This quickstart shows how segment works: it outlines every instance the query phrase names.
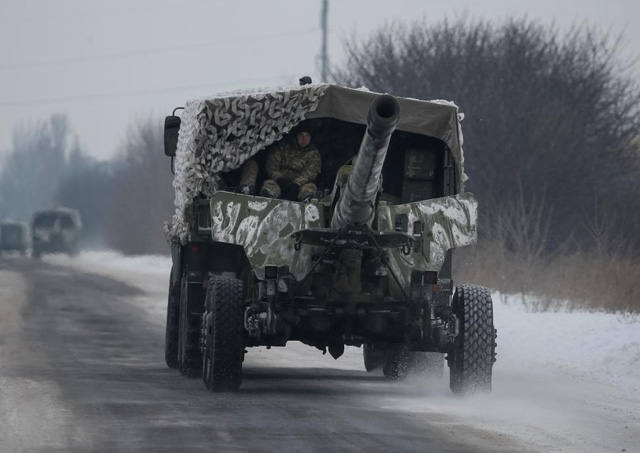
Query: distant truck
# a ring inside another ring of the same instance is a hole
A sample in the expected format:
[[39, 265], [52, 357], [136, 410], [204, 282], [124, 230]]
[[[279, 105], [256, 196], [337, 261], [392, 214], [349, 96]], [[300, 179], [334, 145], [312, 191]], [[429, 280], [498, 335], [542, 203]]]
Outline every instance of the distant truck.
[[5, 252], [18, 252], [25, 256], [28, 246], [28, 226], [20, 222], [2, 222], [0, 225], [0, 253]]
[[[165, 150], [175, 168], [176, 213], [166, 231], [172, 245], [173, 266], [170, 277], [165, 350], [166, 364], [189, 376], [201, 376], [207, 388], [213, 392], [238, 390], [242, 379], [242, 364], [247, 348], [284, 346], [290, 341], [299, 341], [339, 358], [346, 345], [363, 347], [366, 370], [381, 368], [387, 378], [400, 379], [427, 357], [442, 368], [445, 354], [450, 368], [450, 387], [454, 393], [490, 392], [496, 343], [491, 296], [486, 288], [468, 285], [453, 286], [452, 250], [477, 242], [477, 203], [473, 195], [464, 191], [462, 139], [457, 106], [450, 103], [423, 101], [322, 84], [269, 92], [249, 92], [188, 102], [181, 116], [168, 116], [165, 122]], [[236, 184], [243, 164], [252, 158], [263, 169], [258, 180], [265, 180], [263, 163], [271, 145], [290, 138], [302, 127], [310, 131], [322, 156], [322, 171], [316, 180], [317, 196], [303, 201], [240, 194]]]
[[61, 207], [52, 209], [38, 211], [34, 213], [31, 226], [32, 234], [32, 256], [37, 259], [43, 254], [48, 253], [63, 253], [71, 256], [76, 254], [78, 250], [78, 241], [82, 225], [80, 216], [78, 211], [74, 209]]

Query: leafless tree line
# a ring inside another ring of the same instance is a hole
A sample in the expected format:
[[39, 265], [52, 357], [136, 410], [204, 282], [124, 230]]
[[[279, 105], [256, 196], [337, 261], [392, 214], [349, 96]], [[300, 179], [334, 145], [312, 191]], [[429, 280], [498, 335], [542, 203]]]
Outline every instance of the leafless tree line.
[[53, 202], [53, 197], [59, 181], [66, 170], [66, 155], [79, 152], [78, 142], [71, 136], [67, 118], [63, 115], [53, 115], [49, 120], [25, 124], [13, 131], [13, 148], [0, 163], [0, 218], [11, 218], [17, 220], [28, 221], [33, 210], [49, 207]]
[[[486, 213], [483, 219], [485, 225], [495, 214], [486, 208], [493, 207], [496, 214], [519, 200], [528, 205], [544, 197], [543, 213], [548, 224], [547, 250], [562, 246], [569, 237], [589, 242], [591, 236], [581, 225], [582, 214], [595, 215], [595, 198], [616, 212], [623, 207], [639, 209], [640, 204], [632, 194], [638, 190], [640, 118], [640, 91], [624, 65], [617, 58], [618, 40], [587, 26], [577, 27], [565, 33], [528, 19], [509, 19], [499, 23], [461, 19], [430, 25], [420, 21], [410, 26], [396, 24], [383, 28], [364, 41], [354, 40], [347, 44], [348, 57], [343, 67], [335, 73], [336, 80], [350, 86], [366, 86], [372, 90], [425, 99], [447, 99], [456, 101], [466, 116], [463, 125], [467, 171], [470, 176], [468, 188], [478, 196]], [[623, 228], [630, 231], [637, 220], [627, 218]]]
[[93, 234], [98, 244], [130, 254], [167, 253], [168, 248], [163, 231], [163, 225], [173, 214], [173, 189], [171, 185], [172, 177], [169, 160], [163, 153], [163, 135], [162, 122], [155, 117], [133, 123], [129, 128], [115, 156], [107, 163], [89, 161], [85, 167], [72, 172], [60, 182], [57, 197], [62, 204], [79, 208], [85, 218], [91, 219], [91, 225], [87, 225], [87, 235]]

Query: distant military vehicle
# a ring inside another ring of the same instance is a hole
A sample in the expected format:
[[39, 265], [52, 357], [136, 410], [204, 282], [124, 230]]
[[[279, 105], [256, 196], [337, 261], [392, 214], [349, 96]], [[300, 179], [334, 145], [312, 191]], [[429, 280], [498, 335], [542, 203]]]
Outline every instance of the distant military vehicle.
[[[235, 391], [241, 384], [243, 358], [247, 348], [257, 346], [284, 346], [290, 341], [299, 341], [339, 357], [346, 345], [363, 346], [366, 369], [381, 367], [388, 378], [402, 378], [413, 365], [426, 357], [442, 366], [445, 353], [450, 370], [450, 386], [454, 393], [490, 392], [496, 342], [490, 292], [485, 288], [467, 285], [454, 287], [452, 277], [452, 249], [476, 243], [477, 203], [473, 195], [464, 191], [462, 139], [457, 106], [442, 101], [428, 102], [322, 84], [269, 92], [250, 92], [188, 102], [181, 116], [168, 116], [165, 122], [165, 154], [172, 157], [177, 212], [165, 229], [172, 244], [173, 269], [170, 277], [165, 349], [166, 363], [186, 375], [201, 376], [210, 391]], [[322, 172], [315, 182], [320, 192], [307, 202], [236, 194], [239, 168], [250, 158], [262, 163], [271, 146], [293, 134], [302, 126], [311, 131], [322, 158]]]
[[28, 236], [27, 229], [27, 225], [20, 222], [4, 222], [0, 224], [0, 252], [10, 252], [14, 251], [25, 255], [28, 246], [27, 241]]
[[32, 234], [32, 256], [37, 259], [44, 253], [64, 253], [70, 255], [77, 254], [78, 240], [82, 225], [78, 211], [70, 208], [59, 207], [59, 208], [38, 211], [34, 213], [31, 226]]

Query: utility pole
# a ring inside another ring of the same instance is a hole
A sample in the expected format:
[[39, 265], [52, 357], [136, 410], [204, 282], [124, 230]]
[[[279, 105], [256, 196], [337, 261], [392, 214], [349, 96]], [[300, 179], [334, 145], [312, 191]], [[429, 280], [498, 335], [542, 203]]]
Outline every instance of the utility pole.
[[321, 60], [321, 76], [322, 82], [327, 82], [328, 76], [328, 51], [327, 47], [328, 25], [328, 0], [322, 0], [321, 22], [322, 34], [322, 45], [320, 58]]

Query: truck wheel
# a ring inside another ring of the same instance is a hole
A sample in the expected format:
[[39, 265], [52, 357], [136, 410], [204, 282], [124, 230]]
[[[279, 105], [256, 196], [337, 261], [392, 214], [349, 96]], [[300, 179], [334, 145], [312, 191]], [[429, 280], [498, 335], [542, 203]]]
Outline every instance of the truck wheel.
[[188, 293], [188, 276], [184, 275], [181, 281], [179, 315], [178, 355], [179, 369], [182, 374], [188, 377], [199, 377], [202, 367], [202, 356], [200, 350], [199, 340], [200, 336], [200, 316], [193, 314], [194, 310], [195, 300], [189, 300]]
[[450, 389], [456, 394], [490, 393], [491, 389], [492, 371], [495, 355], [496, 337], [493, 321], [493, 310], [490, 292], [486, 288], [468, 285], [457, 286], [453, 299], [452, 309], [459, 322], [459, 331], [455, 341], [454, 346], [448, 357], [450, 369]]
[[375, 371], [383, 366], [386, 358], [386, 351], [374, 348], [372, 344], [366, 342], [363, 346], [363, 354], [365, 370], [369, 372]]
[[390, 379], [397, 380], [404, 379], [409, 373], [411, 366], [412, 356], [406, 345], [402, 344], [403, 345], [394, 345], [387, 353], [387, 357], [383, 367], [383, 372], [384, 376]]
[[244, 357], [245, 336], [244, 321], [245, 302], [242, 281], [236, 278], [231, 277], [215, 276], [209, 282], [202, 324], [203, 365], [202, 376], [206, 387], [213, 392], [230, 392], [237, 391], [240, 386], [242, 378], [242, 365]]
[[172, 369], [177, 369], [179, 365], [178, 356], [179, 317], [180, 289], [179, 285], [174, 284], [173, 277], [173, 267], [170, 274], [168, 298], [165, 338], [165, 360], [168, 367]]

